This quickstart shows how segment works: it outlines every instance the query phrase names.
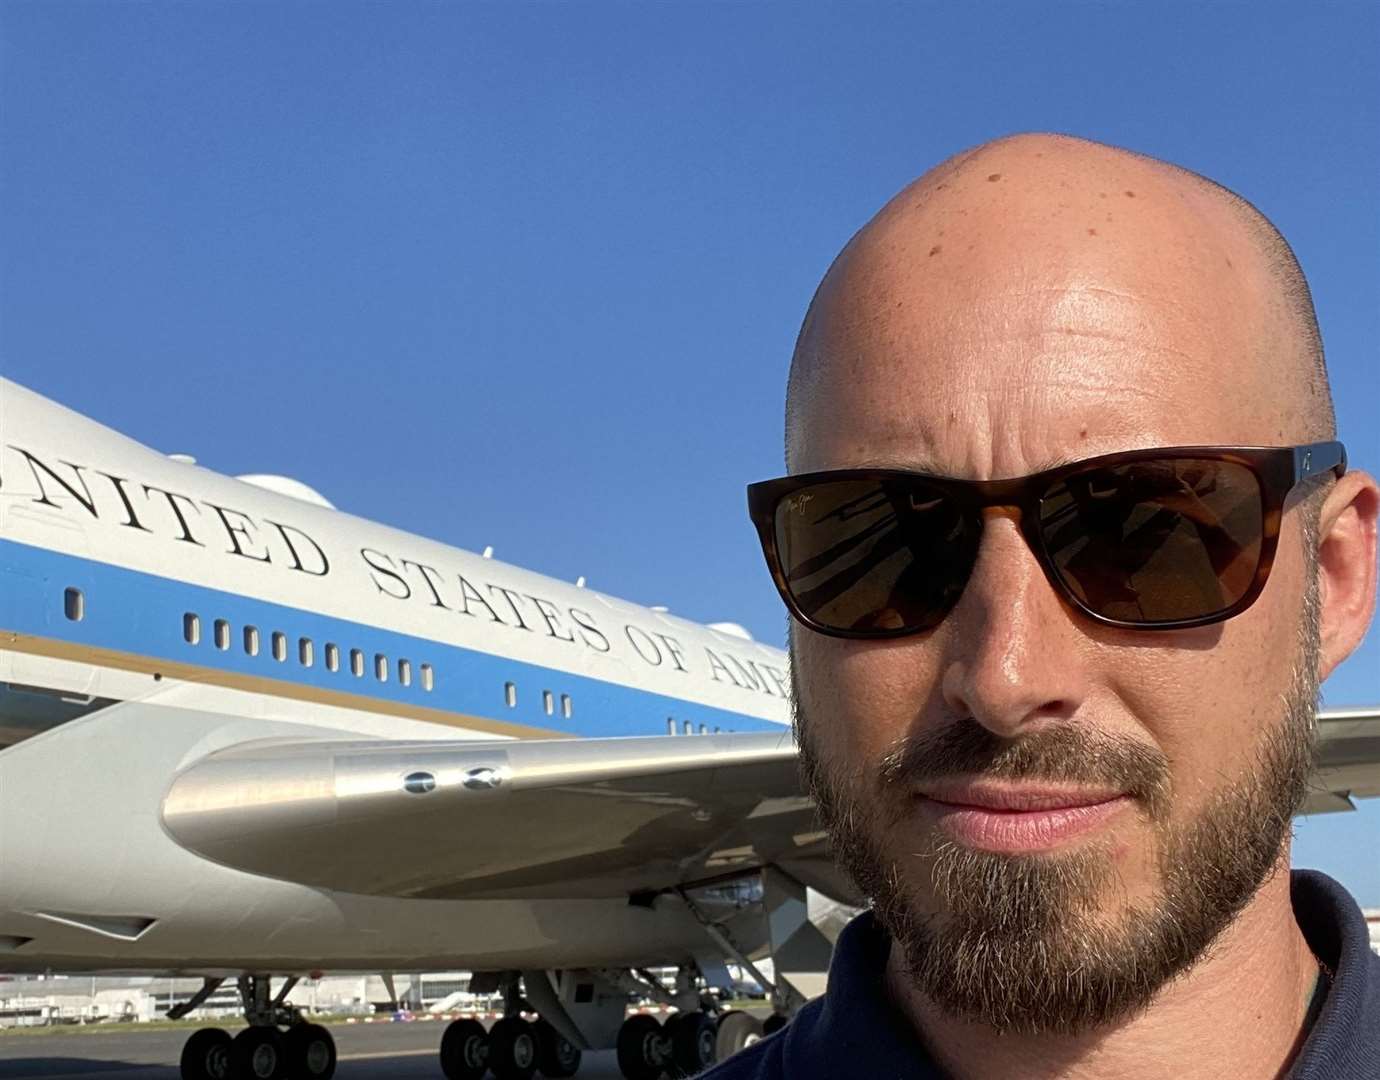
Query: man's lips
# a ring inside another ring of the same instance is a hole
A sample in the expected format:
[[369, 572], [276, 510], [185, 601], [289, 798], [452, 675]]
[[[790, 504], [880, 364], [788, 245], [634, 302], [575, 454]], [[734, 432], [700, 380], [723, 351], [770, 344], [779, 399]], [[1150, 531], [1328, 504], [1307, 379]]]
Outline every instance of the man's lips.
[[1041, 784], [1008, 784], [980, 781], [974, 782], [929, 785], [919, 793], [921, 810], [943, 831], [962, 844], [996, 852], [1015, 853], [1045, 849], [1090, 832], [1131, 802], [1130, 797], [1116, 790]]

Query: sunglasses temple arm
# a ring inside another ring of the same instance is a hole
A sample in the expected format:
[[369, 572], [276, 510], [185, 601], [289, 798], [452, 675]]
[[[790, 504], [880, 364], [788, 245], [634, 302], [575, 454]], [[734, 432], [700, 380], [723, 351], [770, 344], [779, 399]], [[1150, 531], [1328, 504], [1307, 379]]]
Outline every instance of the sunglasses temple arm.
[[1296, 485], [1314, 476], [1328, 472], [1333, 472], [1340, 478], [1346, 471], [1346, 454], [1342, 443], [1335, 441], [1327, 441], [1294, 447], [1294, 481]]

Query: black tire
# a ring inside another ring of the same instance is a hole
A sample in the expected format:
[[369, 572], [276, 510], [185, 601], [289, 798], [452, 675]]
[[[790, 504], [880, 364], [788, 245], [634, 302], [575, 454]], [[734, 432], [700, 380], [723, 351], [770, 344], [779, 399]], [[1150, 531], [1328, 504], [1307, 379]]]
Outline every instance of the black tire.
[[317, 1024], [299, 1023], [289, 1028], [283, 1038], [284, 1051], [288, 1064], [288, 1073], [295, 1080], [329, 1080], [334, 1075], [337, 1062], [337, 1053], [333, 1038], [327, 1029]]
[[636, 1013], [626, 1019], [620, 1028], [617, 1040], [617, 1060], [620, 1071], [625, 1080], [659, 1080], [669, 1057], [665, 1047], [665, 1037], [661, 1025], [655, 1018], [644, 1013]]
[[785, 1027], [789, 1022], [789, 1017], [779, 1013], [774, 1013], [763, 1022], [763, 1035], [769, 1035]]
[[229, 1053], [232, 1039], [225, 1030], [214, 1028], [204, 1028], [196, 1031], [185, 1041], [180, 1060], [180, 1080], [229, 1080], [230, 1074]]
[[546, 1078], [572, 1078], [578, 1071], [582, 1056], [581, 1050], [558, 1032], [553, 1025], [543, 1019], [533, 1025], [537, 1046], [537, 1068]]
[[288, 1064], [282, 1036], [276, 1028], [267, 1026], [253, 1026], [240, 1032], [231, 1040], [229, 1077], [233, 1080], [283, 1080], [288, 1074]]
[[713, 1018], [702, 1011], [697, 1010], [679, 1014], [675, 1024], [671, 1029], [671, 1048], [672, 1070], [675, 1074], [684, 1077], [694, 1077], [712, 1065], [715, 1059], [716, 1037], [716, 1026]]
[[443, 1073], [450, 1080], [480, 1080], [487, 1071], [488, 1047], [488, 1035], [481, 1023], [473, 1019], [460, 1019], [449, 1024], [443, 1034], [440, 1051], [440, 1062]]
[[532, 1024], [518, 1016], [501, 1018], [489, 1029], [488, 1042], [489, 1047], [488, 1067], [498, 1080], [529, 1080], [534, 1075], [537, 1065], [537, 1043]]
[[716, 1036], [716, 1061], [723, 1061], [747, 1046], [761, 1039], [764, 1034], [764, 1026], [761, 1020], [749, 1013], [738, 1009], [724, 1013], [719, 1020]]

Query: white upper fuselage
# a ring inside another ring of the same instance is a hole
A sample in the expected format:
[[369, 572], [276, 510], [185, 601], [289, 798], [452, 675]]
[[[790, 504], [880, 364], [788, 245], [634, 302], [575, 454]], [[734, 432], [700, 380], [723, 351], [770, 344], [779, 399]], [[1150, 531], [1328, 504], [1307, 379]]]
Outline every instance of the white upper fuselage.
[[[11, 383], [0, 381], [0, 568], [63, 586], [40, 597], [11, 588], [0, 602], [0, 629], [18, 634], [17, 651], [91, 660], [100, 651], [98, 684], [69, 688], [125, 701], [130, 683], [105, 674], [111, 669], [150, 674], [282, 698], [272, 706], [286, 716], [319, 717], [319, 709], [295, 709], [289, 701], [389, 716], [384, 733], [397, 736], [399, 717], [446, 725], [449, 734], [536, 736], [656, 734], [669, 725], [747, 730], [788, 721], [786, 661], [781, 651], [166, 457]], [[58, 618], [67, 587], [82, 590], [83, 620]]]

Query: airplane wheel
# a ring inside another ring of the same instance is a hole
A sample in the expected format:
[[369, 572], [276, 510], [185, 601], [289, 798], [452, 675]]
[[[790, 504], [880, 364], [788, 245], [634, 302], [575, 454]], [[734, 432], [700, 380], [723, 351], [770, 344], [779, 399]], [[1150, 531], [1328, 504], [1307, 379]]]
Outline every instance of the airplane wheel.
[[763, 1035], [769, 1035], [780, 1029], [785, 1027], [789, 1022], [789, 1017], [779, 1013], [774, 1013], [763, 1022]]
[[489, 1050], [488, 1066], [498, 1080], [530, 1080], [536, 1070], [537, 1060], [537, 1044], [532, 1025], [518, 1016], [501, 1018], [490, 1029], [488, 1039]]
[[283, 1038], [276, 1028], [265, 1026], [248, 1027], [236, 1035], [231, 1041], [229, 1058], [230, 1062], [229, 1077], [233, 1080], [282, 1080], [287, 1074], [287, 1060], [284, 1051]]
[[714, 1063], [716, 1043], [716, 1027], [713, 1018], [702, 1011], [697, 1010], [679, 1014], [674, 1025], [666, 1025], [670, 1030], [672, 1062], [677, 1073], [682, 1076], [694, 1077]]
[[723, 1061], [745, 1047], [763, 1038], [763, 1023], [752, 1014], [739, 1010], [734, 1010], [722, 1014], [718, 1024], [716, 1038], [715, 1061]]
[[180, 1060], [180, 1080], [228, 1080], [230, 1073], [230, 1054], [231, 1038], [227, 1032], [213, 1027], [198, 1030], [189, 1037], [184, 1045]]
[[283, 1039], [284, 1054], [288, 1063], [288, 1070], [294, 1080], [330, 1080], [336, 1070], [337, 1054], [333, 1038], [327, 1029], [317, 1024], [299, 1023], [289, 1028]]
[[460, 1019], [449, 1024], [443, 1035], [440, 1052], [441, 1069], [448, 1080], [481, 1080], [488, 1068], [488, 1036], [482, 1024], [473, 1019]]
[[576, 1075], [582, 1059], [582, 1051], [563, 1036], [547, 1020], [539, 1020], [533, 1025], [537, 1048], [537, 1068], [547, 1078], [567, 1078]]
[[637, 1013], [627, 1018], [620, 1028], [617, 1040], [617, 1059], [620, 1071], [625, 1080], [658, 1080], [670, 1057], [661, 1025], [655, 1018], [644, 1013]]

